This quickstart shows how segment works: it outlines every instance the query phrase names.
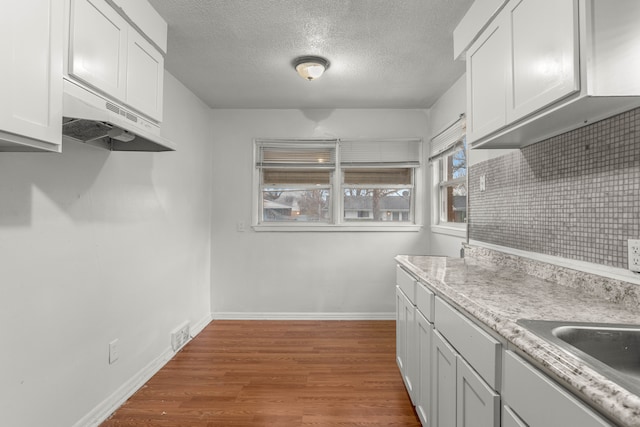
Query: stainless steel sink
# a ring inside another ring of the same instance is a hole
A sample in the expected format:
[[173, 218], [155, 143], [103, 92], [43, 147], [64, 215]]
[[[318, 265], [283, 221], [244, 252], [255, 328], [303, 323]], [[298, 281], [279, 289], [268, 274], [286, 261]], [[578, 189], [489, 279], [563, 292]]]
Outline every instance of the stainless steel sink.
[[534, 320], [520, 319], [517, 323], [544, 339], [556, 345], [578, 357], [585, 363], [604, 376], [626, 388], [633, 393], [640, 395], [640, 325], [624, 325], [616, 324]]

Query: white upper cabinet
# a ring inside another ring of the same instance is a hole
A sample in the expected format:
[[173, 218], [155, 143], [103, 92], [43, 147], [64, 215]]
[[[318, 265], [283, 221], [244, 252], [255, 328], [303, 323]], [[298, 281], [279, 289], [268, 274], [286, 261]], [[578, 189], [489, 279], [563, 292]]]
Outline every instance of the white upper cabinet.
[[73, 0], [73, 9], [70, 26], [69, 74], [118, 99], [124, 100], [126, 95], [127, 45], [129, 24], [110, 6], [103, 0]]
[[0, 18], [0, 63], [3, 77], [0, 81], [0, 151], [61, 151], [62, 95], [62, 80], [63, 10], [62, 3], [57, 0], [20, 0], [4, 5]]
[[623, 96], [631, 94], [639, 95], [640, 55], [637, 50], [640, 45], [640, 2], [636, 0], [617, 0], [613, 3], [605, 0], [593, 0], [591, 4], [591, 17], [593, 24], [593, 36], [587, 40], [592, 47], [590, 61], [592, 65], [587, 83], [590, 92], [603, 96]]
[[[520, 147], [543, 140], [640, 105], [640, 56], [631, 54], [640, 44], [640, 1], [631, 0], [509, 0], [466, 49], [467, 67], [467, 121], [468, 125], [467, 140], [473, 148], [509, 148]], [[467, 30], [464, 40], [471, 40]]]
[[126, 75], [126, 84], [127, 88], [126, 97], [126, 103], [139, 111], [144, 112], [160, 121], [162, 117], [163, 95], [164, 57], [149, 42], [136, 32], [131, 31], [129, 34], [128, 53], [128, 71]]
[[157, 44], [166, 44], [166, 23], [160, 21], [159, 28], [164, 24], [165, 32], [165, 42], [155, 40], [153, 44], [134, 27], [122, 8], [116, 9], [104, 0], [71, 0], [68, 55], [68, 74], [71, 79], [77, 80], [130, 107], [158, 122], [162, 120], [164, 57]]
[[164, 20], [148, 1], [138, 0], [108, 0], [120, 11], [123, 16], [127, 16], [130, 21], [135, 23], [135, 25], [148, 39], [152, 41], [163, 54], [167, 54], [167, 36], [168, 28], [167, 24]]
[[509, 4], [507, 13], [510, 38], [511, 72], [506, 73], [509, 79], [507, 86], [507, 109], [508, 121], [514, 121], [547, 105], [579, 90], [578, 4], [576, 0], [565, 1], [551, 0], [518, 0]]
[[475, 140], [505, 125], [506, 121], [506, 95], [508, 60], [508, 27], [504, 19], [498, 19], [492, 23], [470, 50], [467, 55], [467, 110], [475, 112], [467, 117], [467, 139]]

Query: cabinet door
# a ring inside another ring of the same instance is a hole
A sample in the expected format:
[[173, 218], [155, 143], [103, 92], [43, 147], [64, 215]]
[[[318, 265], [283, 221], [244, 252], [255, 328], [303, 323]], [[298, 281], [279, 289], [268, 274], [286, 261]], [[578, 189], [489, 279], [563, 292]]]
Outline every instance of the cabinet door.
[[402, 376], [404, 380], [404, 376], [406, 351], [406, 333], [407, 323], [404, 299], [404, 295], [398, 286], [396, 286], [396, 360]]
[[490, 387], [481, 378], [461, 357], [457, 357], [457, 427], [498, 427], [500, 424], [500, 396]]
[[487, 29], [468, 51], [467, 56], [467, 141], [470, 143], [498, 129], [506, 124], [506, 90], [509, 55], [507, 26], [503, 17], [499, 16]]
[[456, 350], [458, 354], [472, 366], [489, 385], [495, 389], [500, 389], [500, 366], [501, 344], [460, 312], [437, 296], [434, 305], [436, 319], [435, 326], [439, 331]]
[[126, 74], [128, 23], [104, 0], [72, 0], [71, 12], [69, 56], [69, 74], [85, 82], [108, 95], [120, 100], [125, 100], [126, 90]]
[[432, 422], [434, 426], [438, 426], [447, 427], [456, 425], [456, 375], [457, 367], [455, 351], [435, 329], [432, 335], [432, 350], [433, 354], [432, 367]]
[[502, 406], [502, 421], [501, 423], [502, 427], [528, 427], [515, 413], [511, 408], [506, 405]]
[[640, 73], [640, 55], [628, 53], [637, 51], [637, 47], [640, 40], [640, 26], [638, 22], [640, 18], [640, 3], [636, 0], [617, 0], [613, 2], [606, 0], [589, 0], [588, 4], [592, 7], [590, 28], [593, 35], [587, 42], [591, 42], [590, 51], [591, 57], [589, 62], [588, 76], [590, 88], [589, 94], [599, 96], [640, 96], [640, 82], [637, 77]]
[[129, 34], [127, 51], [128, 55], [126, 80], [126, 103], [140, 112], [158, 121], [162, 121], [164, 59], [160, 52], [138, 33], [132, 30]]
[[577, 0], [521, 0], [510, 3], [508, 11], [510, 26], [512, 65], [507, 88], [507, 120], [511, 122], [540, 109], [579, 90], [579, 60], [578, 7]]
[[62, 30], [63, 14], [62, 2], [55, 0], [22, 0], [5, 4], [0, 15], [0, 63], [2, 67], [2, 78], [0, 82], [0, 121], [0, 139], [6, 139], [8, 143], [0, 142], [0, 150], [9, 149], [22, 152], [21, 145], [47, 149], [51, 151], [60, 151], [62, 114], [62, 46], [63, 34]]
[[416, 410], [423, 426], [431, 426], [431, 384], [432, 338], [433, 325], [418, 311], [416, 314], [416, 322], [418, 349], [418, 373], [416, 387], [417, 392], [416, 405]]
[[405, 337], [403, 337], [404, 345], [405, 362], [403, 374], [403, 378], [412, 402], [415, 406], [417, 394], [417, 380], [418, 376], [417, 369], [417, 343], [415, 331], [416, 327], [415, 314], [416, 312], [415, 307], [409, 299], [403, 294], [403, 308], [404, 313], [403, 317], [406, 323], [404, 330]]

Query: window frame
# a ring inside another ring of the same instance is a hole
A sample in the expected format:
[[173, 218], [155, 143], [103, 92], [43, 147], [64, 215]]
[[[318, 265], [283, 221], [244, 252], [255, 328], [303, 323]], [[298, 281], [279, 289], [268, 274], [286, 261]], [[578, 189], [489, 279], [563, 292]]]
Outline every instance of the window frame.
[[[330, 179], [331, 219], [329, 223], [324, 222], [264, 221], [262, 217], [263, 202], [262, 197], [263, 188], [261, 180], [262, 173], [257, 165], [258, 149], [258, 142], [275, 141], [270, 139], [254, 139], [253, 146], [252, 224], [252, 230], [257, 231], [411, 231], [418, 231], [422, 229], [424, 186], [422, 151], [423, 144], [422, 139], [412, 138], [398, 141], [414, 141], [419, 144], [419, 151], [418, 166], [412, 167], [413, 177], [410, 213], [410, 222], [388, 221], [370, 221], [346, 220], [344, 213], [344, 188], [355, 188], [359, 186], [366, 188], [378, 187], [383, 188], [399, 187], [406, 188], [406, 186], [376, 184], [361, 185], [343, 184], [343, 169], [355, 168], [352, 164], [344, 165], [340, 162], [340, 139], [332, 140], [335, 144], [336, 154], [335, 168], [330, 175]], [[286, 140], [292, 144], [318, 143], [328, 142], [328, 140], [305, 139], [295, 140]], [[362, 142], [373, 141], [391, 141], [387, 140], [366, 139]], [[295, 185], [284, 186], [292, 190]], [[402, 167], [390, 164], [385, 167]]]
[[[399, 225], [397, 224], [411, 225], [415, 225], [415, 209], [416, 181], [415, 177], [416, 173], [415, 168], [412, 168], [411, 184], [350, 184], [342, 182], [339, 191], [341, 197], [342, 207], [340, 211], [341, 215], [341, 222], [345, 224], [367, 224], [371, 225], [378, 224]], [[347, 219], [344, 205], [345, 199], [345, 191], [348, 189], [357, 189], [374, 190], [378, 189], [385, 190], [410, 190], [411, 192], [409, 211], [409, 219], [405, 222], [400, 221], [395, 223], [392, 221], [379, 221], [363, 219], [361, 220], [357, 218]]]
[[[462, 113], [459, 118], [434, 137], [431, 141], [431, 154], [429, 158], [429, 164], [431, 171], [431, 230], [436, 233], [449, 235], [457, 237], [466, 238], [468, 233], [468, 224], [469, 202], [468, 196], [469, 160], [469, 148], [466, 142], [466, 126], [465, 117]], [[443, 195], [443, 189], [449, 186], [464, 183], [467, 189], [467, 216], [465, 222], [452, 222], [443, 220], [444, 204]], [[447, 158], [459, 150], [461, 144], [465, 154], [466, 166], [466, 172], [464, 177], [446, 180], [444, 163]]]

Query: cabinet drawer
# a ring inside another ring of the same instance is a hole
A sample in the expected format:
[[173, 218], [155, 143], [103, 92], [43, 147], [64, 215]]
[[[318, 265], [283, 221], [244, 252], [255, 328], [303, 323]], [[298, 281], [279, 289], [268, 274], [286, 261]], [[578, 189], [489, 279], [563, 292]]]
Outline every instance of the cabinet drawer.
[[456, 349], [495, 391], [500, 389], [500, 370], [501, 344], [475, 324], [448, 304], [436, 296], [435, 301], [435, 326]]
[[417, 283], [415, 279], [398, 265], [396, 267], [396, 283], [413, 304], [415, 304], [416, 300], [416, 287]]
[[434, 302], [435, 296], [433, 292], [427, 288], [423, 283], [417, 282], [416, 285], [416, 304], [417, 308], [424, 316], [428, 321], [433, 322], [434, 320]]
[[504, 377], [502, 395], [504, 402], [530, 427], [565, 426], [598, 427], [611, 425], [565, 390], [511, 351], [505, 351], [504, 360]]

